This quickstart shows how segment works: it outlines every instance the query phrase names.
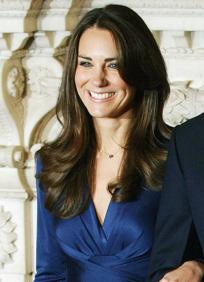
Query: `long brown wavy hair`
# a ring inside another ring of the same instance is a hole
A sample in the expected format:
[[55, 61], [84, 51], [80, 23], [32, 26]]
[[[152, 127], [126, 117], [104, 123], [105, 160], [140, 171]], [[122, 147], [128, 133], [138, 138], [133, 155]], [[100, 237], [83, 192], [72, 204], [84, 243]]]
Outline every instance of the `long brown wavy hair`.
[[62, 125], [62, 130], [58, 137], [52, 142], [44, 144], [37, 156], [42, 164], [42, 170], [39, 174], [40, 182], [46, 194], [45, 201], [45, 207], [59, 217], [70, 218], [82, 212], [87, 206], [91, 198], [91, 188], [93, 184], [93, 174], [96, 154], [97, 142], [93, 121], [78, 95], [75, 84], [75, 73], [77, 62], [79, 41], [82, 34], [85, 30], [93, 26], [110, 31], [114, 37], [118, 52], [119, 72], [124, 81], [135, 88], [134, 114], [127, 138], [120, 179], [110, 184], [108, 188], [111, 193], [117, 186], [117, 193], [113, 194], [112, 200], [118, 202], [131, 200], [136, 197], [142, 186], [146, 185], [151, 189], [160, 189], [163, 176], [164, 166], [167, 154], [165, 145], [170, 133], [162, 118], [163, 107], [170, 91], [165, 64], [157, 44], [151, 32], [141, 18], [132, 10], [126, 6], [116, 5], [108, 5], [103, 8], [97, 8], [90, 11], [84, 16], [73, 31], [67, 49], [61, 88], [56, 107], [56, 114]]

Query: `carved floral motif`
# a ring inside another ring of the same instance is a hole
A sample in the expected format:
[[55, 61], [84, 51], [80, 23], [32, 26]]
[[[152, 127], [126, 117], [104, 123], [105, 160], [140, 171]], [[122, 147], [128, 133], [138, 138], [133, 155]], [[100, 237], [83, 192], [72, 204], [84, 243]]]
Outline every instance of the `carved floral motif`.
[[4, 79], [2, 84], [3, 90], [3, 95], [5, 104], [9, 111], [17, 127], [21, 145], [23, 144], [24, 132], [24, 109], [23, 100], [25, 92], [25, 74], [23, 69], [22, 64], [20, 59], [11, 59], [7, 61], [6, 62], [4, 66], [3, 72], [3, 76], [6, 79]]
[[4, 211], [2, 206], [0, 206], [0, 268], [3, 268], [4, 264], [8, 263], [12, 261], [12, 256], [14, 252], [16, 252], [17, 249], [15, 245], [15, 242], [17, 238], [17, 236], [14, 230], [16, 226], [15, 225], [11, 220], [11, 214], [10, 212], [6, 212]]
[[166, 123], [172, 126], [175, 126], [184, 122], [191, 118], [200, 114], [204, 111], [204, 92], [201, 87], [200, 89], [195, 89], [191, 88], [191, 81], [185, 81], [181, 82], [175, 82], [171, 84], [171, 92], [168, 100], [164, 108], [163, 116]]
[[41, 98], [45, 97], [49, 97], [50, 95], [54, 95], [56, 96], [59, 90], [60, 83], [61, 81], [61, 77], [56, 77], [55, 73], [51, 70], [49, 70], [47, 66], [41, 66], [37, 65], [32, 67], [32, 69], [28, 71], [27, 76], [28, 74], [28, 81], [27, 79], [28, 88], [31, 92], [33, 96], [37, 98], [41, 97]]
[[8, 73], [7, 84], [8, 94], [13, 97], [17, 99], [21, 99], [23, 96], [25, 85], [25, 78], [24, 74], [23, 69], [19, 67], [16, 65], [11, 68]]

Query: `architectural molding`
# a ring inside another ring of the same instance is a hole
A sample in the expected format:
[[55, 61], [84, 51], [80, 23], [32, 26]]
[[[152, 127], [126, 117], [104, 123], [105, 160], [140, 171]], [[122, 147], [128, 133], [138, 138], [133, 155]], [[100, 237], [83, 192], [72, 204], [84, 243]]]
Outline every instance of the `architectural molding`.
[[6, 167], [19, 168], [23, 168], [24, 166], [25, 161], [26, 157], [26, 153], [23, 146], [4, 146], [0, 145], [0, 167]]
[[[103, 6], [115, 2], [108, 0], [95, 0], [91, 1], [87, 0], [76, 0], [72, 1], [62, 0], [52, 0], [54, 1], [46, 0], [45, 1], [39, 0], [11, 0], [9, 1], [1, 0], [0, 5], [0, 32], [34, 32], [38, 30], [47, 31], [54, 30], [52, 31], [61, 30], [72, 30], [73, 27], [79, 16], [91, 8]], [[183, 26], [201, 30], [204, 22], [204, 2], [197, 0], [192, 1], [186, 0], [176, 1], [172, 0], [168, 1], [156, 0], [146, 0], [142, 1], [136, 0], [121, 0], [114, 3], [126, 5], [132, 8], [145, 18], [149, 26], [154, 30], [165, 25], [165, 29], [179, 29]], [[177, 16], [182, 16], [186, 20], [180, 21]], [[159, 21], [154, 17], [159, 17], [160, 17]], [[189, 19], [195, 19], [189, 23]], [[168, 20], [164, 19], [168, 15]], [[52, 25], [49, 25], [50, 21], [52, 21]]]
[[[169, 8], [170, 9], [176, 9], [174, 8], [181, 9], [200, 9], [204, 8], [204, 4], [202, 1], [198, 0], [181, 0], [177, 1], [173, 0], [166, 1], [160, 0], [142, 0], [144, 1], [136, 0], [121, 0], [117, 1], [105, 0], [101, 1], [101, 0], [87, 0], [83, 1], [74, 1], [80, 3], [82, 3], [81, 7], [90, 8], [94, 6], [100, 7], [109, 4], [118, 4], [125, 5], [130, 7], [147, 8], [153, 8], [156, 10]], [[72, 6], [71, 5], [71, 1], [61, 0], [53, 0], [51, 3], [49, 0], [45, 0], [43, 5], [43, 9], [67, 9]]]
[[43, 0], [11, 0], [7, 1], [5, 0], [1, 0], [0, 3], [0, 32], [32, 32], [36, 30], [37, 28], [37, 18], [43, 3]]
[[164, 56], [173, 57], [181, 57], [185, 59], [189, 59], [189, 57], [192, 57], [202, 59], [200, 58], [204, 59], [204, 48], [195, 49], [189, 48], [181, 48], [177, 47], [179, 48], [161, 48], [161, 51]]

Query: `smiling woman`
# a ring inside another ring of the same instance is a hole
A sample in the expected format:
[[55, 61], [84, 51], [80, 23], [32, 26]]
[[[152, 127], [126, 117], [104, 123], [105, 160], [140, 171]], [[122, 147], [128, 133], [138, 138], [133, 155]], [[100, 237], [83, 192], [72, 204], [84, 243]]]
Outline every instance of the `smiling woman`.
[[100, 29], [96, 27], [93, 27], [86, 30], [82, 35], [79, 43], [78, 52], [78, 62], [75, 75], [75, 82], [78, 93], [83, 103], [92, 117], [94, 117], [95, 122], [97, 122], [97, 118], [124, 118], [131, 115], [131, 110], [133, 106], [132, 102], [134, 94], [134, 88], [129, 86], [121, 77], [118, 68], [118, 53], [115, 41], [110, 31], [104, 29]]
[[94, 9], [85, 15], [73, 31], [66, 54], [62, 84], [56, 108], [57, 115], [62, 124], [62, 131], [55, 141], [45, 144], [36, 155], [37, 175], [38, 209], [37, 260], [37, 272], [34, 281], [55, 282], [63, 281], [78, 282], [145, 282], [152, 245], [154, 228], [159, 202], [161, 185], [166, 157], [166, 144], [170, 133], [162, 118], [163, 106], [169, 94], [169, 86], [164, 62], [159, 49], [148, 27], [136, 13], [127, 7], [118, 5], [109, 5], [103, 8]]

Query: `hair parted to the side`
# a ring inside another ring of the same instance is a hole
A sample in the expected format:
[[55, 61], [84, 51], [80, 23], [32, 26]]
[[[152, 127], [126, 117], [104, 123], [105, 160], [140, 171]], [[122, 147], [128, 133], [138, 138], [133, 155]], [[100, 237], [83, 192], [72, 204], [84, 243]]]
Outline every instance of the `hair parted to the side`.
[[76, 89], [74, 80], [77, 63], [79, 39], [85, 30], [94, 26], [101, 29], [109, 30], [113, 35], [118, 51], [119, 72], [124, 81], [135, 88], [134, 115], [127, 140], [122, 166], [122, 171], [119, 181], [110, 184], [108, 188], [110, 192], [117, 187], [121, 188], [113, 196], [113, 201], [127, 201], [133, 199], [141, 189], [141, 185], [146, 185], [153, 189], [159, 189], [161, 185], [166, 157], [165, 140], [169, 138], [169, 130], [162, 118], [163, 107], [169, 93], [169, 87], [165, 64], [154, 37], [144, 22], [134, 11], [127, 7], [119, 5], [107, 5], [106, 7], [93, 9], [84, 16], [73, 31], [67, 49], [61, 87], [56, 108], [56, 113], [62, 124], [62, 131], [55, 141], [45, 144], [37, 154], [42, 162], [42, 170], [39, 176], [40, 182], [46, 193], [45, 206], [57, 216], [67, 218], [77, 215], [86, 208], [90, 200], [97, 143], [95, 132], [92, 119], [79, 97]]

